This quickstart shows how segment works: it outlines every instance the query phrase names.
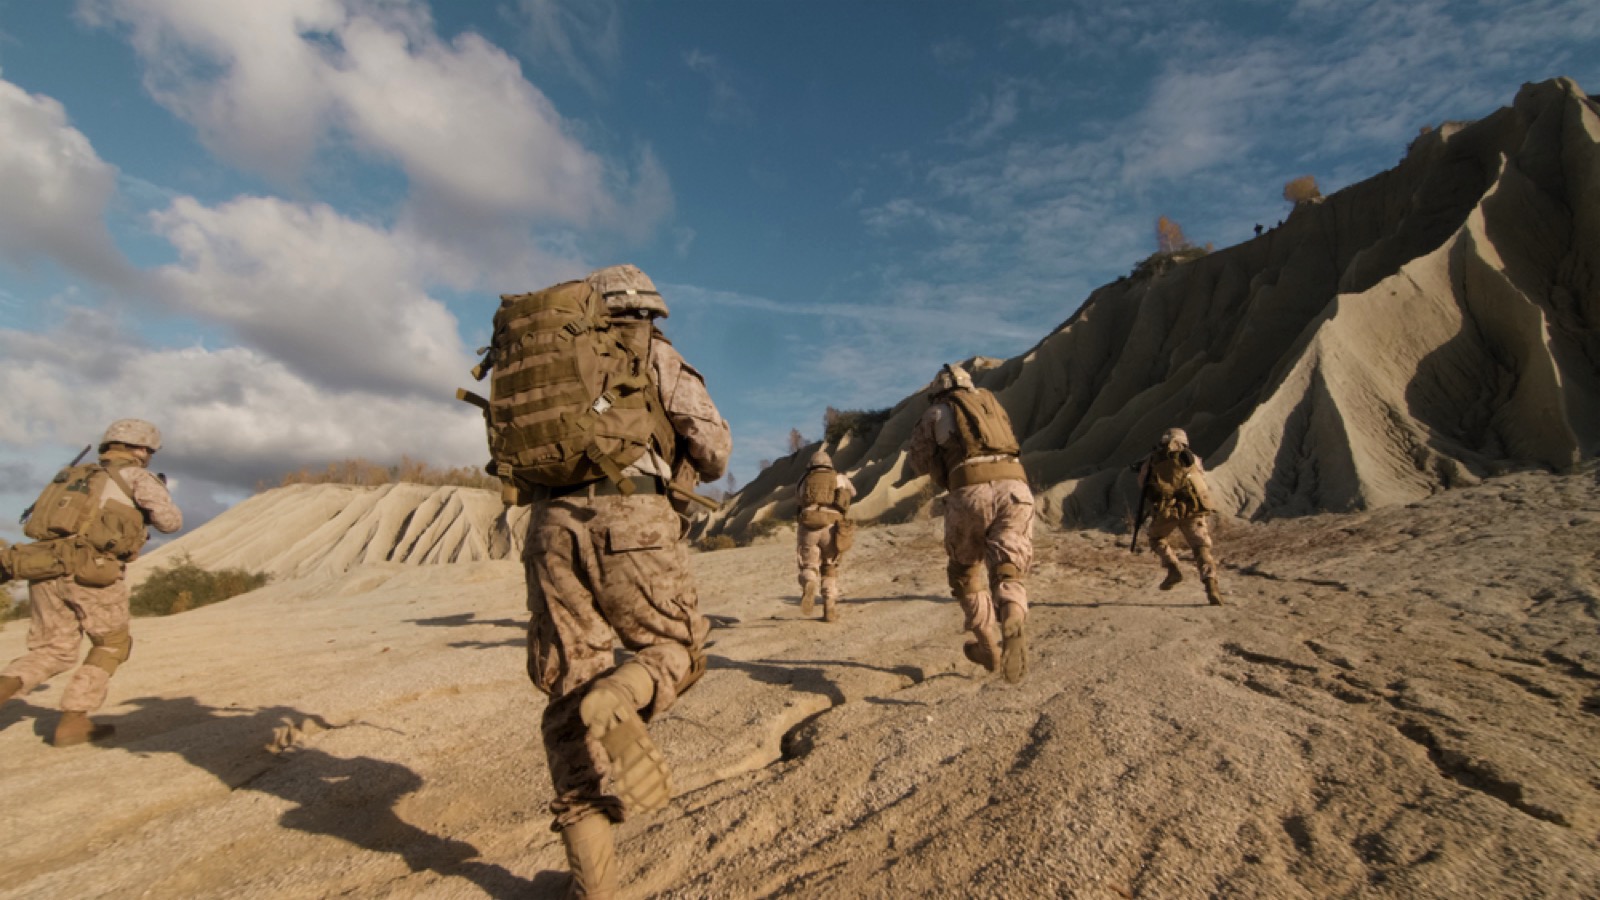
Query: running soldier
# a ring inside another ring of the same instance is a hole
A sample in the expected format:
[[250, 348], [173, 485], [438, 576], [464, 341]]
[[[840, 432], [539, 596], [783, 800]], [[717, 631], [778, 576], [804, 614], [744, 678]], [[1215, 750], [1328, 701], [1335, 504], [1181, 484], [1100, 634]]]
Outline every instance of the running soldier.
[[799, 584], [802, 590], [801, 615], [809, 618], [813, 613], [819, 586], [824, 605], [823, 621], [832, 623], [838, 620], [837, 606], [839, 599], [838, 572], [840, 557], [850, 548], [855, 525], [845, 516], [854, 496], [854, 486], [848, 478], [834, 470], [831, 458], [825, 450], [819, 448], [810, 458], [807, 473], [796, 486], [797, 520], [797, 558]]
[[991, 392], [975, 387], [968, 372], [952, 363], [942, 368], [932, 387], [931, 404], [913, 430], [909, 444], [909, 466], [914, 473], [928, 474], [937, 486], [950, 491], [945, 503], [945, 543], [948, 581], [965, 614], [965, 627], [976, 636], [962, 647], [967, 658], [991, 672], [1002, 670], [1007, 682], [1018, 683], [1027, 672], [1025, 620], [1029, 606], [1023, 580], [1032, 561], [1033, 498], [1018, 456], [1020, 449], [1005, 410]]
[[1214, 508], [1206, 481], [1201, 458], [1190, 449], [1186, 432], [1180, 428], [1170, 428], [1163, 433], [1156, 446], [1141, 464], [1138, 475], [1144, 507], [1150, 518], [1147, 534], [1150, 547], [1167, 569], [1166, 577], [1158, 588], [1169, 591], [1183, 580], [1179, 559], [1168, 540], [1176, 530], [1181, 532], [1191, 549], [1210, 605], [1223, 605], [1207, 518]]
[[150, 458], [161, 448], [161, 435], [153, 424], [133, 418], [114, 421], [103, 434], [96, 463], [62, 469], [29, 511], [24, 533], [36, 542], [6, 549], [6, 566], [12, 576], [28, 579], [31, 621], [27, 639], [28, 654], [14, 660], [0, 672], [0, 704], [74, 667], [81, 638], [87, 634], [92, 647], [67, 686], [61, 701], [62, 712], [52, 742], [59, 747], [104, 740], [114, 735], [114, 725], [92, 725], [88, 715], [105, 704], [110, 678], [131, 655], [129, 591], [125, 576], [127, 563], [136, 558], [148, 536], [147, 524], [169, 534], [182, 527], [182, 516], [162, 479], [147, 469]]

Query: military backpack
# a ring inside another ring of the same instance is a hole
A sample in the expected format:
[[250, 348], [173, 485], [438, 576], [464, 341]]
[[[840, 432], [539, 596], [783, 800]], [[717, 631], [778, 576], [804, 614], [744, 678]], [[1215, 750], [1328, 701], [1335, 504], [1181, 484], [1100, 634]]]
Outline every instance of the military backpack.
[[980, 389], [953, 390], [944, 397], [954, 412], [954, 421], [966, 458], [990, 455], [1017, 455], [1020, 451], [1007, 414], [993, 393]]
[[24, 534], [35, 543], [7, 548], [4, 566], [10, 577], [22, 580], [42, 580], [71, 575], [80, 583], [92, 587], [106, 587], [122, 577], [122, 564], [137, 557], [148, 537], [144, 515], [133, 503], [133, 490], [120, 471], [124, 465], [94, 463], [65, 467], [46, 485], [24, 520]]
[[458, 396], [484, 409], [493, 474], [502, 479], [508, 502], [527, 503], [529, 487], [567, 487], [608, 478], [624, 494], [632, 492], [633, 485], [622, 477], [622, 470], [652, 450], [671, 464], [675, 442], [650, 365], [651, 322], [610, 317], [604, 297], [587, 281], [568, 281], [531, 294], [502, 294], [486, 356], [473, 373], [479, 380], [492, 371], [491, 392], [487, 400], [462, 390]]

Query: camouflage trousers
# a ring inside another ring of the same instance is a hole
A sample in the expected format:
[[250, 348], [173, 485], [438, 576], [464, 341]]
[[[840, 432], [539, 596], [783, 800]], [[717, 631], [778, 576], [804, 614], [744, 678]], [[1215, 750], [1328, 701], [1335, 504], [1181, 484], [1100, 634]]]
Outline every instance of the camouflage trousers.
[[1032, 494], [1025, 482], [1010, 479], [972, 485], [952, 490], [946, 500], [944, 545], [949, 559], [947, 570], [949, 583], [965, 614], [965, 627], [975, 633], [992, 632], [996, 627], [996, 603], [1013, 605], [1013, 612], [1004, 615], [1026, 615], [1028, 600], [1022, 580], [1031, 565], [1034, 506]]
[[808, 585], [820, 582], [820, 596], [825, 600], [837, 600], [840, 595], [837, 576], [839, 559], [842, 555], [838, 547], [838, 523], [819, 528], [797, 527], [797, 546], [796, 550], [799, 584], [803, 592]]
[[557, 831], [598, 811], [619, 822], [624, 814], [620, 800], [601, 790], [606, 768], [604, 751], [589, 738], [578, 707], [592, 683], [615, 668], [614, 637], [650, 672], [655, 688], [652, 702], [640, 714], [646, 721], [670, 708], [703, 667], [703, 646], [710, 624], [698, 613], [698, 600], [680, 535], [680, 519], [663, 495], [567, 497], [534, 506], [524, 553], [529, 605], [528, 673], [535, 686], [549, 696], [541, 728], [555, 794], [552, 810]]
[[1202, 579], [1216, 578], [1216, 567], [1206, 514], [1195, 516], [1173, 516], [1157, 518], [1149, 524], [1147, 533], [1150, 547], [1164, 565], [1175, 568], [1180, 567], [1180, 561], [1168, 538], [1176, 531], [1181, 532], [1195, 556], [1197, 568]]
[[60, 704], [65, 711], [90, 712], [104, 705], [111, 676], [131, 651], [129, 593], [125, 579], [100, 589], [78, 585], [70, 576], [29, 583], [31, 622], [27, 638], [28, 653], [12, 661], [0, 673], [22, 680], [21, 694], [77, 665], [81, 639], [87, 634], [93, 647], [70, 681]]

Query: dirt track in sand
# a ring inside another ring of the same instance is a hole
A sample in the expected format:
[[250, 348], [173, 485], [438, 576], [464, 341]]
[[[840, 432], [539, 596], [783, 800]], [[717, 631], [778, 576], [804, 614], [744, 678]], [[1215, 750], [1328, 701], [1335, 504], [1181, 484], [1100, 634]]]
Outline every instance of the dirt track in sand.
[[[626, 823], [619, 832], [628, 896], [1327, 897], [1594, 897], [1600, 878], [1600, 487], [1593, 472], [1579, 476], [1513, 475], [1409, 507], [1258, 525], [1224, 523], [1219, 542], [1230, 605], [1207, 609], [1193, 579], [1169, 594], [1154, 590], [1160, 569], [1101, 533], [1041, 532], [1032, 582], [1034, 671], [1019, 687], [980, 676], [960, 657], [959, 611], [947, 595], [936, 523], [865, 529], [846, 565], [848, 600], [840, 625], [799, 620], [790, 546], [782, 542], [695, 556], [704, 610], [718, 621], [707, 678], [653, 728], [673, 765], [680, 792], [670, 809]], [[283, 583], [216, 607], [136, 624], [136, 647], [101, 718], [120, 727], [111, 748], [45, 747], [63, 682], [0, 708], [0, 896], [547, 896], [565, 887], [559, 843], [547, 829], [548, 781], [534, 729], [541, 703], [522, 676], [520, 575], [513, 563], [381, 565]], [[25, 627], [0, 630], [0, 657], [21, 653]]]

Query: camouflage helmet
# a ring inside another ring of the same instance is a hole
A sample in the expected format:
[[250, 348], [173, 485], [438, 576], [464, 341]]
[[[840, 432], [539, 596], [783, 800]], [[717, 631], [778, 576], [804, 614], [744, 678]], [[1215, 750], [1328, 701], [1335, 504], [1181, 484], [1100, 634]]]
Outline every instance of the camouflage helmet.
[[642, 311], [653, 317], [668, 317], [669, 310], [652, 280], [636, 266], [628, 264], [600, 268], [588, 275], [586, 279], [593, 289], [600, 293], [611, 313]]
[[1170, 449], [1187, 449], [1189, 445], [1189, 439], [1185, 430], [1181, 428], [1170, 428], [1163, 432], [1158, 442], [1159, 447]]
[[106, 430], [102, 438], [101, 445], [117, 443], [147, 448], [153, 452], [161, 449], [161, 436], [157, 427], [149, 422], [138, 419], [120, 419], [113, 422]]
[[974, 384], [970, 375], [959, 364], [951, 363], [943, 366], [934, 381], [934, 394], [942, 393], [959, 388], [966, 389], [972, 389]]
[[823, 449], [819, 449], [810, 456], [808, 467], [812, 469], [819, 468], [832, 468], [832, 463], [831, 456]]

